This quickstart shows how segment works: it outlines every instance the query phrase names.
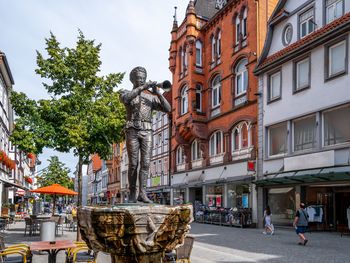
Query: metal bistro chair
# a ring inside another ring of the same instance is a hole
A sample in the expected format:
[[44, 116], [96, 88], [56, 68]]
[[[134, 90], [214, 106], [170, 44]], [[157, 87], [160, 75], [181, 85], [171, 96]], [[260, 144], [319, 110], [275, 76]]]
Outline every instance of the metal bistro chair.
[[86, 262], [91, 263], [96, 263], [97, 255], [97, 251], [96, 253], [90, 250], [85, 242], [83, 242], [75, 241], [74, 244], [78, 247], [72, 248], [70, 248], [66, 250], [66, 263]]
[[4, 236], [0, 235], [0, 263], [31, 263], [32, 261], [32, 254], [30, 250], [28, 245], [24, 244], [18, 244], [5, 247]]
[[37, 230], [38, 230], [37, 222], [31, 218], [25, 218], [25, 223], [24, 236], [28, 235], [27, 234], [27, 230], [30, 236], [35, 235]]

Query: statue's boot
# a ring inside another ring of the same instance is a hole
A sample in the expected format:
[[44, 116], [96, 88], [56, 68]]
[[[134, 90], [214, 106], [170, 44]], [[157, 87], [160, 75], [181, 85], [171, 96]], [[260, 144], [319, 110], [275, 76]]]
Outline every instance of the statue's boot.
[[132, 189], [130, 189], [129, 197], [128, 202], [129, 203], [135, 203], [137, 202], [136, 195], [136, 188]]
[[143, 189], [141, 190], [140, 190], [137, 200], [137, 201], [145, 203], [153, 203], [147, 196], [147, 195], [144, 189]]

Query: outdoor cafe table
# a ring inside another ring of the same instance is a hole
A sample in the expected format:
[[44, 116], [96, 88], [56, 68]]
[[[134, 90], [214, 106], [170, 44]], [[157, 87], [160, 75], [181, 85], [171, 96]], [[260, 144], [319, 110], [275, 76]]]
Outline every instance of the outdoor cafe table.
[[70, 240], [56, 240], [54, 244], [50, 244], [50, 241], [46, 241], [32, 242], [30, 246], [30, 250], [33, 251], [46, 251], [49, 253], [48, 258], [48, 263], [56, 263], [56, 257], [58, 252], [62, 250], [64, 250], [68, 248], [74, 248], [77, 246]]

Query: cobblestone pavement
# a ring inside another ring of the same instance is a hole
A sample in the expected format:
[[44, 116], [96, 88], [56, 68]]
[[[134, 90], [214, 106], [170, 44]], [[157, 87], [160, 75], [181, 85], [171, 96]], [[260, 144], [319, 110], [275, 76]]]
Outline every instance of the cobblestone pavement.
[[[193, 251], [192, 249], [191, 263], [207, 263], [212, 262], [225, 263], [236, 262], [240, 263], [249, 262], [275, 262], [282, 263], [286, 262], [301, 263], [350, 263], [350, 234], [341, 237], [339, 233], [331, 232], [317, 232], [307, 233], [310, 242], [304, 247], [297, 245], [298, 238], [294, 231], [290, 229], [276, 229], [275, 235], [271, 236], [263, 235], [261, 229], [245, 229], [194, 223], [192, 224], [191, 234], [195, 236], [195, 241]], [[29, 237], [29, 236], [24, 237], [24, 222], [18, 222], [5, 231], [5, 238], [6, 244], [27, 243], [41, 240], [39, 235]], [[47, 263], [47, 255], [35, 253], [33, 259], [33, 263]], [[72, 232], [65, 230], [63, 236], [59, 236], [55, 239], [64, 239], [75, 240], [76, 236], [76, 232]], [[111, 262], [108, 254], [100, 253], [97, 262], [100, 263], [109, 263]], [[65, 262], [65, 255], [62, 250], [57, 257], [57, 263]]]

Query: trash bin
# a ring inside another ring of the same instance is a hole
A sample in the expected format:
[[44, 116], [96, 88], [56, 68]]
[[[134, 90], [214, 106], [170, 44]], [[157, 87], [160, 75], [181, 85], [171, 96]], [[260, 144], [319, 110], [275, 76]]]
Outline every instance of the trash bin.
[[45, 221], [41, 223], [40, 231], [40, 235], [41, 241], [54, 241], [55, 239], [55, 222], [53, 221]]

